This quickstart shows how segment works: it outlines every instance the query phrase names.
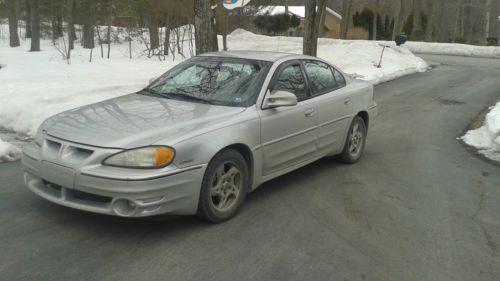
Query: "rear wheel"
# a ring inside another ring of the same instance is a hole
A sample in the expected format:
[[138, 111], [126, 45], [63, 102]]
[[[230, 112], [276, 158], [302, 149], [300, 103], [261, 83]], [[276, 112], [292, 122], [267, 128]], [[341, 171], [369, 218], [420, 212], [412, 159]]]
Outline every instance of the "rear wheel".
[[235, 215], [242, 204], [247, 194], [249, 179], [248, 167], [245, 160], [241, 154], [234, 150], [224, 150], [216, 155], [210, 162], [207, 168], [203, 179], [198, 208], [198, 216], [203, 219], [213, 222], [221, 222], [229, 219]]
[[366, 126], [364, 121], [360, 116], [356, 116], [353, 120], [349, 129], [349, 132], [345, 142], [343, 151], [339, 156], [340, 160], [345, 163], [352, 164], [358, 162], [362, 155], [364, 151], [366, 139], [367, 131]]

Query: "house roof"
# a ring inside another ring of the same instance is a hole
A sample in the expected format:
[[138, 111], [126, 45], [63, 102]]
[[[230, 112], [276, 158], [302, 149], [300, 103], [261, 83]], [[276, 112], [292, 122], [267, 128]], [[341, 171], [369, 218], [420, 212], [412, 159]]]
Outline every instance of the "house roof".
[[[274, 15], [278, 14], [282, 14], [285, 13], [285, 6], [261, 6], [261, 11], [260, 9], [259, 15], [268, 14]], [[289, 13], [297, 16], [301, 18], [305, 18], [305, 7], [303, 6], [289, 6]], [[342, 16], [338, 13], [328, 7], [326, 7], [326, 12], [341, 20]]]

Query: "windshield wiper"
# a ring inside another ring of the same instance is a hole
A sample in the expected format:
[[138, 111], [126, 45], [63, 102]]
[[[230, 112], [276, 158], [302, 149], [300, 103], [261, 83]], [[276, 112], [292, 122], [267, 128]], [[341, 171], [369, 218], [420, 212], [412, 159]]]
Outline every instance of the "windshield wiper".
[[170, 98], [179, 98], [187, 100], [190, 100], [202, 103], [209, 104], [213, 105], [214, 103], [212, 101], [201, 98], [194, 96], [186, 94], [176, 93], [164, 93], [164, 95]]
[[155, 91], [149, 88], [144, 88], [142, 89], [137, 93], [144, 94], [156, 95], [159, 94]]
[[161, 93], [154, 90], [150, 88], [145, 88], [141, 90], [137, 93], [151, 95], [154, 95], [162, 97], [169, 99], [171, 98], [169, 93]]

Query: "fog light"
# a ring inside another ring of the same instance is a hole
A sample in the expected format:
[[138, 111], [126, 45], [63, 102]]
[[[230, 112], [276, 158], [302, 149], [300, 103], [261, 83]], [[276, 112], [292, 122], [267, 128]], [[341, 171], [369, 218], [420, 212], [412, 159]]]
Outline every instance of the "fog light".
[[124, 216], [126, 217], [131, 216], [136, 212], [138, 207], [136, 203], [130, 200], [126, 199], [115, 199], [112, 204], [112, 208], [113, 212], [120, 216]]

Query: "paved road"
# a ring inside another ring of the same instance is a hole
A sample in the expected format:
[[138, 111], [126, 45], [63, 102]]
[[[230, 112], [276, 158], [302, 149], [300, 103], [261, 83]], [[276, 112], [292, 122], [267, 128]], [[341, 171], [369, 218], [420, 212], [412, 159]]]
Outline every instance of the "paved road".
[[500, 94], [500, 60], [453, 57], [425, 56], [427, 60], [444, 64], [429, 72], [406, 77], [377, 87], [376, 94], [381, 114], [376, 128], [371, 132], [366, 155], [360, 164], [345, 166], [329, 160], [323, 160], [268, 183], [250, 195], [241, 213], [234, 220], [218, 225], [210, 225], [191, 218], [159, 218], [143, 220], [122, 219], [86, 213], [57, 206], [35, 196], [22, 186], [20, 163], [0, 164], [0, 280], [313, 280], [406, 280], [496, 280], [500, 279], [500, 168], [474, 157], [455, 139], [481, 110], [493, 102]]

